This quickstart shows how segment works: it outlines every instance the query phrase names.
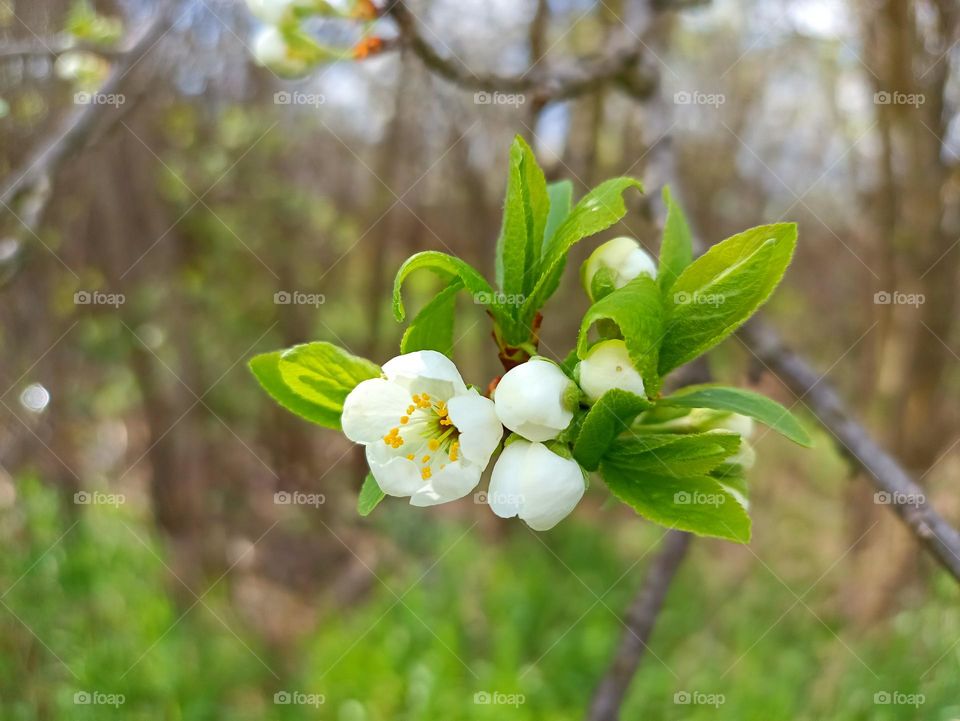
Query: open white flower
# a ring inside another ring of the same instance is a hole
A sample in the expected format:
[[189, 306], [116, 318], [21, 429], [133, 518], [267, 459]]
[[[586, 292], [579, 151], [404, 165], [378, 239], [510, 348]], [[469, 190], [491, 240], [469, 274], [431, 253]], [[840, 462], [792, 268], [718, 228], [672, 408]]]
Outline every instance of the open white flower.
[[576, 386], [555, 363], [545, 358], [535, 357], [526, 362], [509, 370], [500, 380], [494, 394], [497, 415], [504, 426], [530, 441], [546, 441], [557, 437], [570, 423], [573, 417], [572, 405], [578, 392]]
[[646, 397], [643, 379], [632, 363], [625, 342], [621, 340], [609, 340], [600, 342], [593, 346], [579, 365], [578, 378], [581, 388], [590, 401], [595, 402], [606, 392], [612, 389], [619, 389], [631, 392], [641, 397]]
[[599, 246], [584, 263], [581, 270], [581, 280], [588, 296], [593, 300], [593, 280], [597, 273], [604, 269], [609, 281], [615, 289], [619, 289], [638, 276], [645, 275], [655, 279], [657, 275], [657, 266], [652, 256], [644, 250], [637, 240], [622, 235]]
[[293, 54], [281, 30], [273, 26], [266, 26], [258, 30], [253, 39], [253, 54], [258, 64], [269, 68], [283, 75], [299, 75], [309, 71], [310, 64], [304, 59]]
[[584, 494], [585, 482], [582, 470], [576, 462], [558, 455], [541, 443], [531, 443], [518, 438], [506, 447], [494, 466], [487, 496], [489, 505], [495, 514], [504, 518], [519, 516], [531, 528], [538, 531], [549, 530], [573, 510]]
[[384, 377], [362, 381], [346, 398], [341, 419], [343, 431], [352, 441], [365, 445], [369, 467], [380, 488], [388, 495], [410, 497], [411, 505], [428, 506], [458, 499], [469, 493], [478, 483], [491, 455], [501, 440], [503, 429], [497, 418], [493, 402], [465, 385], [455, 365], [442, 354], [434, 351], [421, 351], [398, 356], [382, 367]]

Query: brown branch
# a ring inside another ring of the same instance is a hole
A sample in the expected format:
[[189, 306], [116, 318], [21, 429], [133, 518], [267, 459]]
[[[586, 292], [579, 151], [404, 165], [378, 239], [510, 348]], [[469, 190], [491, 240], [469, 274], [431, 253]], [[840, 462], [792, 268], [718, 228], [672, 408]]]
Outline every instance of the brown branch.
[[73, 52], [91, 53], [109, 60], [118, 59], [128, 54], [128, 50], [118, 49], [87, 43], [78, 43], [71, 37], [62, 38], [58, 37], [44, 41], [19, 41], [0, 45], [0, 60], [9, 60], [33, 58], [57, 58], [65, 54]]
[[878, 491], [886, 494], [886, 500], [914, 536], [955, 579], [960, 581], [960, 534], [926, 502], [924, 491], [898, 461], [875, 441], [864, 427], [851, 417], [839, 396], [801, 356], [787, 348], [774, 330], [755, 319], [742, 328], [738, 335], [769, 371], [786, 385], [834, 436], [841, 448], [866, 474]]
[[596, 691], [587, 716], [588, 721], [616, 721], [625, 695], [642, 658], [672, 580], [687, 552], [692, 536], [688, 533], [672, 529], [667, 535], [647, 574], [644, 584], [628, 611], [625, 623], [627, 630], [624, 634], [610, 668]]
[[532, 101], [542, 103], [570, 98], [590, 92], [607, 83], [617, 82], [620, 87], [639, 99], [651, 96], [657, 87], [658, 75], [648, 68], [644, 68], [642, 46], [636, 39], [623, 38], [610, 44], [618, 47], [596, 58], [584, 60], [577, 66], [567, 69], [550, 70], [541, 61], [518, 76], [492, 73], [479, 73], [466, 66], [458, 57], [449, 58], [440, 54], [421, 32], [416, 18], [404, 0], [394, 0], [384, 12], [396, 20], [402, 43], [407, 45], [430, 71], [464, 88], [477, 91], [525, 94], [532, 96]]
[[[71, 113], [49, 139], [41, 143], [39, 148], [28, 156], [24, 166], [11, 172], [0, 186], [0, 205], [9, 207], [20, 196], [56, 174], [65, 159], [84, 145], [96, 128], [101, 118], [112, 105], [100, 103], [91, 103], [81, 106]], [[168, 13], [160, 10], [147, 29], [128, 52], [120, 56], [103, 85], [97, 93], [101, 96], [120, 95], [128, 74], [166, 31], [169, 26]]]

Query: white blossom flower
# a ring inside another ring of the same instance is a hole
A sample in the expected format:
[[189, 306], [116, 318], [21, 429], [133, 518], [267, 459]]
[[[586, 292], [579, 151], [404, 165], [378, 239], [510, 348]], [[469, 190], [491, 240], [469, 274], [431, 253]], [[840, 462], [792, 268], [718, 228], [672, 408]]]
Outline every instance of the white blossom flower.
[[573, 417], [573, 410], [578, 392], [576, 386], [554, 362], [541, 357], [535, 357], [509, 370], [500, 380], [494, 393], [497, 415], [504, 426], [530, 441], [540, 442], [555, 438], [569, 425]]
[[489, 505], [495, 514], [503, 518], [518, 516], [531, 528], [538, 531], [549, 530], [572, 511], [583, 496], [585, 489], [584, 474], [577, 462], [558, 455], [542, 444], [516, 439], [505, 448], [494, 466], [487, 496]]
[[290, 48], [281, 30], [272, 26], [265, 26], [258, 31], [253, 40], [253, 54], [258, 64], [285, 75], [297, 75], [305, 73], [310, 67], [309, 63], [303, 58], [298, 57], [291, 53]]
[[632, 363], [625, 342], [621, 340], [607, 340], [598, 343], [592, 347], [579, 365], [578, 376], [580, 387], [590, 401], [595, 402], [606, 392], [612, 389], [619, 389], [631, 392], [641, 397], [646, 397], [643, 379]]
[[581, 280], [589, 297], [593, 300], [592, 287], [594, 277], [602, 269], [606, 269], [614, 288], [619, 289], [640, 275], [646, 275], [655, 280], [657, 273], [657, 266], [652, 256], [644, 250], [637, 240], [622, 235], [599, 246], [582, 265]]
[[343, 431], [350, 440], [364, 445], [370, 469], [380, 488], [388, 495], [410, 497], [411, 505], [428, 506], [462, 498], [475, 487], [502, 437], [503, 429], [497, 418], [493, 402], [465, 385], [455, 365], [442, 354], [435, 351], [420, 351], [395, 357], [382, 367], [383, 377], [361, 382], [346, 398], [341, 419]]

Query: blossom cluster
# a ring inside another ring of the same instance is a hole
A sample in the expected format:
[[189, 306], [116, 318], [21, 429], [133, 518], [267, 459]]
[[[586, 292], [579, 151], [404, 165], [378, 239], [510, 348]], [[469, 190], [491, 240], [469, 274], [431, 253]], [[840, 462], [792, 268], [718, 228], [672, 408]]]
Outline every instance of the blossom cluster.
[[[572, 371], [542, 356], [534, 356], [504, 373], [489, 399], [464, 382], [454, 363], [438, 351], [424, 350], [401, 355], [383, 364], [381, 376], [360, 382], [345, 399], [341, 420], [343, 431], [350, 440], [365, 446], [366, 458], [374, 478], [385, 495], [408, 497], [413, 506], [430, 506], [462, 498], [474, 490], [498, 449], [502, 449], [494, 462], [486, 499], [494, 513], [502, 518], [519, 517], [536, 531], [551, 529], [577, 506], [586, 488], [586, 473], [572, 456], [569, 440], [564, 437], [579, 407], [594, 404], [609, 390], [620, 389], [645, 398], [644, 378], [632, 362], [624, 340], [611, 337], [594, 345]], [[656, 277], [656, 264], [633, 238], [617, 238], [599, 247], [583, 266], [582, 281], [592, 299], [599, 279], [617, 289], [642, 274]], [[699, 408], [672, 422], [678, 431], [683, 423], [738, 432], [744, 441], [737, 455], [727, 462], [747, 467], [752, 464], [753, 452], [746, 440], [752, 430], [751, 418]]]

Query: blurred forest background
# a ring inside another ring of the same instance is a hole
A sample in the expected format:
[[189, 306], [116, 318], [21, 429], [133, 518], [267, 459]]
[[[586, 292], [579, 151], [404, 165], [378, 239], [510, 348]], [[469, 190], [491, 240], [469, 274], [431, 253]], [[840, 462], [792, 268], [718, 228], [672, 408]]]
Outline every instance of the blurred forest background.
[[[98, 114], [98, 125], [66, 156], [55, 175], [3, 205], [0, 245], [0, 717], [18, 721], [49, 719], [580, 719], [623, 631], [622, 617], [663, 534], [593, 486], [577, 513], [546, 535], [500, 520], [472, 499], [416, 512], [390, 498], [365, 520], [355, 514], [363, 456], [337, 433], [314, 428], [274, 406], [245, 368], [249, 356], [309, 339], [331, 340], [379, 362], [394, 355], [403, 329], [390, 315], [388, 291], [397, 264], [417, 249], [446, 249], [491, 274], [510, 140], [518, 132], [532, 144], [552, 179], [571, 178], [578, 194], [611, 175], [634, 175], [647, 186], [615, 233], [633, 235], [655, 252], [662, 218], [661, 187], [669, 181], [705, 245], [752, 225], [789, 219], [801, 224], [797, 258], [764, 315], [838, 388], [870, 431], [908, 466], [943, 515], [960, 523], [957, 286], [960, 232], [958, 6], [949, 0], [523, 0], [410, 2], [409, 7], [438, 54], [477, 72], [519, 76], [531, 68], [571, 68], [622, 42], [641, 50], [630, 75], [567, 98], [478, 94], [429, 70], [384, 18], [367, 30], [387, 43], [369, 58], [321, 64], [301, 80], [283, 79], [253, 62], [250, 46], [260, 22], [237, 0], [181, 0], [168, 5], [173, 23], [124, 74], [124, 100]], [[755, 536], [749, 547], [698, 539], [672, 590], [623, 712], [630, 719], [960, 719], [960, 611], [954, 581], [929, 560], [823, 430], [811, 452], [761, 432], [751, 484]], [[0, 179], [20, 175], [131, 46], [161, 4], [139, 0], [0, 0]], [[805, 410], [737, 339], [711, 354], [716, 376]], [[572, 262], [544, 318], [543, 352], [563, 358], [586, 304]], [[487, 317], [464, 299], [455, 354], [467, 378], [491, 378], [498, 373]], [[363, 40], [358, 24], [326, 22], [312, 30], [347, 48]], [[436, 280], [424, 273], [411, 282], [410, 306], [417, 306]], [[723, 705], [677, 703], [676, 693], [723, 694]], [[124, 694], [120, 709], [85, 703], [78, 694]], [[282, 491], [314, 494], [314, 505], [277, 504]], [[522, 695], [511, 706], [477, 703], [482, 693]], [[316, 294], [313, 304], [277, 304], [275, 293]], [[65, 53], [70, 28], [90, 54]], [[299, 703], [275, 704], [276, 694], [299, 694]]]

